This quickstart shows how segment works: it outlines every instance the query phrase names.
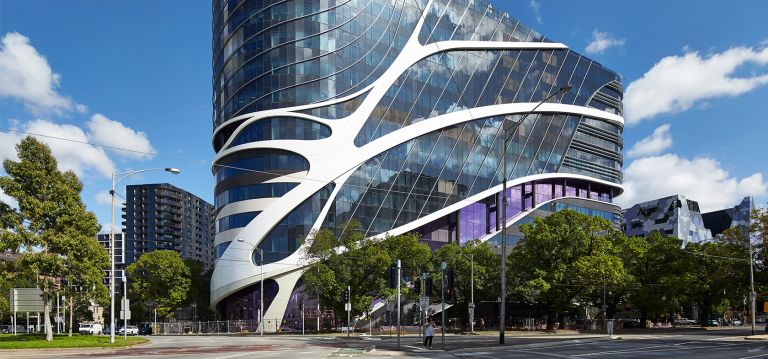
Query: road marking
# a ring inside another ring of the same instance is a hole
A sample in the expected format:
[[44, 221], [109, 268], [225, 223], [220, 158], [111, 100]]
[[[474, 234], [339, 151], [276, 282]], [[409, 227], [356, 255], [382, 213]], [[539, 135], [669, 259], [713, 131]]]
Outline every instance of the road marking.
[[740, 359], [747, 359], [760, 357], [764, 357], [766, 354], [760, 354], [752, 356], [737, 358]]
[[247, 352], [245, 353], [235, 354], [227, 356], [219, 357], [215, 358], [218, 359], [223, 359], [236, 357], [246, 355], [252, 353]]

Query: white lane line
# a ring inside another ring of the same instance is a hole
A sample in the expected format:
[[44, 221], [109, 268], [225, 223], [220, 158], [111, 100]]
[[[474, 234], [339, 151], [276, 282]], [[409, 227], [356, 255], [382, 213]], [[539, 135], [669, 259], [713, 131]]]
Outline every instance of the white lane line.
[[249, 354], [253, 354], [249, 352], [247, 352], [245, 353], [235, 354], [227, 356], [220, 357], [214, 358], [217, 359], [223, 359], [236, 357], [245, 355]]
[[766, 354], [758, 354], [758, 355], [743, 357], [737, 359], [747, 359], [761, 357], [765, 357]]

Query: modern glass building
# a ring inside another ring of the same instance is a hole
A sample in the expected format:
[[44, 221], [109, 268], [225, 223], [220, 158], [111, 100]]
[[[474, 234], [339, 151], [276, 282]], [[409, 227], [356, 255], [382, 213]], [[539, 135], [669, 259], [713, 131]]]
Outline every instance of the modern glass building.
[[[611, 200], [622, 192], [622, 87], [618, 74], [538, 33], [483, 0], [326, 0], [213, 0], [213, 147], [217, 154], [214, 167], [217, 218], [216, 265], [211, 288], [211, 303], [225, 319], [263, 319], [291, 324], [303, 292], [301, 247], [311, 230], [329, 226], [341, 234], [347, 221], [356, 218], [367, 236], [418, 232], [433, 249], [449, 242], [495, 241], [504, 220], [510, 225], [509, 233], [515, 237], [518, 224], [566, 207], [617, 221], [621, 213]], [[507, 219], [500, 216], [502, 180], [506, 176], [508, 188]], [[556, 96], [530, 113], [536, 105], [567, 84], [574, 89]], [[261, 277], [263, 273], [265, 314], [259, 317]], [[304, 299], [305, 307], [312, 308], [311, 299]], [[502, 152], [508, 173], [503, 173]]]

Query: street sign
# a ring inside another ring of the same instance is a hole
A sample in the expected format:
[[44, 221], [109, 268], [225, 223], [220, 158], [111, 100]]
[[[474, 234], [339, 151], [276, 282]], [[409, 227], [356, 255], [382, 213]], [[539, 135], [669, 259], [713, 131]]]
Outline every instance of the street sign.
[[127, 311], [127, 318], [126, 315], [126, 311], [122, 310], [120, 312], [120, 319], [123, 320], [131, 320], [131, 310]]
[[351, 311], [351, 303], [345, 303], [345, 311]]
[[12, 288], [10, 292], [11, 312], [44, 312], [44, 303], [42, 297], [42, 291], [38, 288]]
[[420, 306], [423, 308], [425, 308], [429, 306], [430, 302], [430, 298], [427, 296], [423, 296], [421, 297], [420, 298]]
[[474, 321], [474, 315], [475, 305], [474, 303], [470, 303], [469, 306], [469, 321], [472, 322]]

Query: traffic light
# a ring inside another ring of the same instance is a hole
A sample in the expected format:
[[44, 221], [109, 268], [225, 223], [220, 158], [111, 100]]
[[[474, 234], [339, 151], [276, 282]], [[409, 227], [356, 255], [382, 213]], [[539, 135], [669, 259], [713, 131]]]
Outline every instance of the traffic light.
[[432, 294], [432, 290], [433, 286], [432, 279], [430, 276], [427, 276], [424, 284], [425, 291], [424, 295], [426, 296], [430, 296]]
[[419, 295], [421, 295], [421, 281], [418, 277], [414, 282], [414, 288], [415, 292]]
[[343, 302], [345, 303], [349, 303], [349, 300], [350, 294], [348, 289], [344, 289], [342, 296]]
[[392, 289], [396, 289], [398, 284], [397, 281], [398, 274], [397, 272], [397, 268], [393, 267], [390, 267], [388, 271], [388, 278], [389, 288]]
[[454, 293], [454, 273], [453, 269], [448, 269], [447, 272], [447, 278], [445, 290], [445, 297], [448, 299], [452, 298], [452, 297]]

